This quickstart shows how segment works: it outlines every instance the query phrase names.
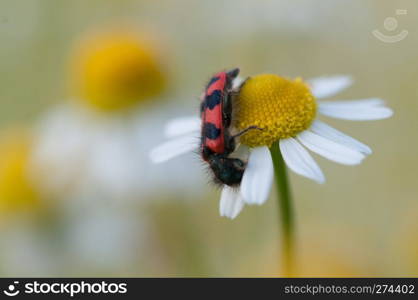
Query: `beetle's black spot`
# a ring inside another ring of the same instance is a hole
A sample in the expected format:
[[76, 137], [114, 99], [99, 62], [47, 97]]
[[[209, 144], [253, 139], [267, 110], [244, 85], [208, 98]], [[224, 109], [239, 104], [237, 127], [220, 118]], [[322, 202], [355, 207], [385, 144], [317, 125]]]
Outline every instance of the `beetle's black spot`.
[[207, 89], [214, 83], [220, 79], [220, 77], [218, 76], [214, 77], [213, 76], [207, 85], [206, 89]]
[[222, 92], [218, 90], [216, 90], [210, 95], [205, 97], [205, 107], [209, 108], [211, 110], [215, 107], [221, 103], [222, 96]]
[[204, 124], [203, 132], [205, 137], [209, 139], [213, 140], [217, 139], [220, 135], [221, 133], [221, 129], [216, 127], [213, 123], [210, 123], [208, 122]]

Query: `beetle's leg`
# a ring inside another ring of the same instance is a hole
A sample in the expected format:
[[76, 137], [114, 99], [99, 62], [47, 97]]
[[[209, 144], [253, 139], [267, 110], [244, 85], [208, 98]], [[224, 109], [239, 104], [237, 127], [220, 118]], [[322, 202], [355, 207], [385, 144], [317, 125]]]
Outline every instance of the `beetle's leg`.
[[232, 103], [231, 94], [229, 93], [227, 93], [224, 99], [224, 104], [222, 114], [223, 112], [223, 116], [224, 124], [225, 128], [229, 128], [231, 124], [232, 110]]
[[238, 133], [232, 136], [231, 138], [234, 139], [241, 136], [251, 130], [255, 130], [254, 129], [263, 131], [265, 129], [256, 126], [254, 125], [255, 126], [250, 126]]
[[240, 90], [243, 85], [249, 78], [246, 78], [238, 87], [232, 88], [227, 92], [227, 96], [225, 98], [224, 109], [224, 113], [225, 127], [228, 129], [231, 123], [233, 102], [235, 102], [235, 101], [239, 94]]
[[205, 94], [204, 92], [200, 95], [199, 100], [200, 98], [200, 115], [202, 115], [205, 109]]

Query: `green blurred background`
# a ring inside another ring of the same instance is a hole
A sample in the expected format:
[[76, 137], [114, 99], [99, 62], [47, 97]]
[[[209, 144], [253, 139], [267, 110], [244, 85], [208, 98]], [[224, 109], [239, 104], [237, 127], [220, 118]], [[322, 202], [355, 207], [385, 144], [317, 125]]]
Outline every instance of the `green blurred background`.
[[[371, 146], [374, 152], [362, 165], [355, 167], [340, 166], [317, 157], [327, 179], [326, 185], [318, 185], [292, 173], [291, 179], [296, 208], [298, 276], [418, 276], [418, 54], [418, 3], [414, 1], [315, 1], [303, 0], [289, 1], [249, 0], [219, 1], [72, 0], [68, 1], [40, 0], [28, 1], [0, 0], [0, 124], [5, 132], [23, 128], [29, 134], [42, 123], [47, 113], [67, 103], [71, 96], [69, 85], [69, 59], [78, 40], [87, 32], [125, 24], [155, 39], [168, 84], [163, 94], [151, 104], [139, 107], [133, 122], [150, 124], [140, 137], [142, 144], [154, 146], [163, 139], [160, 127], [167, 118], [195, 113], [202, 87], [210, 75], [222, 69], [239, 66], [244, 76], [267, 72], [284, 76], [309, 78], [322, 75], [349, 74], [356, 80], [353, 86], [338, 97], [342, 99], [381, 97], [395, 111], [394, 116], [387, 120], [360, 123], [326, 120], [332, 125]], [[262, 207], [247, 207], [236, 220], [231, 221], [218, 216], [219, 191], [205, 185], [205, 178], [193, 179], [187, 170], [189, 161], [193, 161], [194, 174], [202, 174], [194, 157], [152, 174], [152, 165], [144, 163], [139, 170], [150, 176], [153, 183], [144, 193], [140, 188], [127, 197], [123, 192], [109, 198], [105, 185], [83, 183], [83, 193], [73, 194], [64, 189], [48, 196], [41, 206], [31, 211], [11, 210], [0, 224], [0, 276], [281, 276], [280, 235], [277, 204], [273, 197]], [[405, 39], [396, 43], [384, 43], [372, 35], [375, 28], [387, 35], [395, 35], [404, 29], [410, 32]], [[386, 31], [383, 22], [389, 16], [399, 20], [396, 30]], [[59, 169], [36, 178], [47, 182], [58, 176]], [[180, 176], [186, 181], [179, 189], [174, 178]], [[396, 9], [407, 9], [407, 15], [396, 15]], [[5, 195], [1, 202], [12, 201]]]

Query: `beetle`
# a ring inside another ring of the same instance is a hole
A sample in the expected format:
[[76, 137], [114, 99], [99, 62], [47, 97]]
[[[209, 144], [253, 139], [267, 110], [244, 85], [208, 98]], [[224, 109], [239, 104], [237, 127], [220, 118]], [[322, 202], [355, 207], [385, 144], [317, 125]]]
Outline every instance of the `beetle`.
[[255, 126], [250, 126], [237, 134], [231, 135], [231, 129], [233, 101], [239, 91], [239, 88], [233, 88], [233, 81], [238, 75], [240, 70], [236, 68], [226, 72], [223, 71], [216, 74], [212, 77], [207, 85], [201, 101], [200, 113], [202, 122], [201, 129], [201, 141], [200, 149], [202, 159], [209, 164], [215, 178], [215, 182], [225, 184], [232, 187], [240, 184], [245, 168], [246, 164], [242, 159], [229, 157], [231, 153], [235, 151], [236, 147], [236, 138], [253, 129], [261, 129]]

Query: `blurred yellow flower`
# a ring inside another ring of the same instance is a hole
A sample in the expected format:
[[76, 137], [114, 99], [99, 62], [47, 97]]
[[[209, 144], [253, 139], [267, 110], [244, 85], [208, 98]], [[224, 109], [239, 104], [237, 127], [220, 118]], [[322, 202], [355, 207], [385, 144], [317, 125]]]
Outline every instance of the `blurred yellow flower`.
[[132, 107], [142, 101], [147, 100], [161, 93], [165, 86], [165, 74], [150, 43], [133, 32], [119, 30], [93, 36], [83, 41], [73, 55], [71, 81], [75, 96], [89, 106], [101, 111], [114, 111]]
[[291, 277], [350, 277], [365, 276], [356, 264], [348, 258], [342, 254], [326, 252], [325, 249], [321, 249], [324, 251], [313, 251], [309, 254], [301, 257], [297, 264], [296, 272]]
[[28, 174], [28, 166], [32, 141], [28, 134], [19, 130], [14, 130], [0, 136], [0, 214], [5, 215], [21, 211], [29, 211], [37, 208], [40, 203], [40, 194], [36, 187], [32, 184]]
[[412, 276], [418, 276], [418, 230], [416, 227], [414, 232], [411, 233], [414, 235], [409, 235], [405, 238], [407, 238], [403, 244], [404, 249], [403, 250], [401, 254], [404, 254], [404, 258], [405, 257]]
[[393, 258], [391, 260], [398, 270], [401, 270], [401, 276], [410, 276], [417, 277], [418, 275], [418, 205], [414, 204], [410, 209], [403, 214], [404, 221], [394, 235], [394, 239], [391, 244], [393, 246], [391, 255]]

